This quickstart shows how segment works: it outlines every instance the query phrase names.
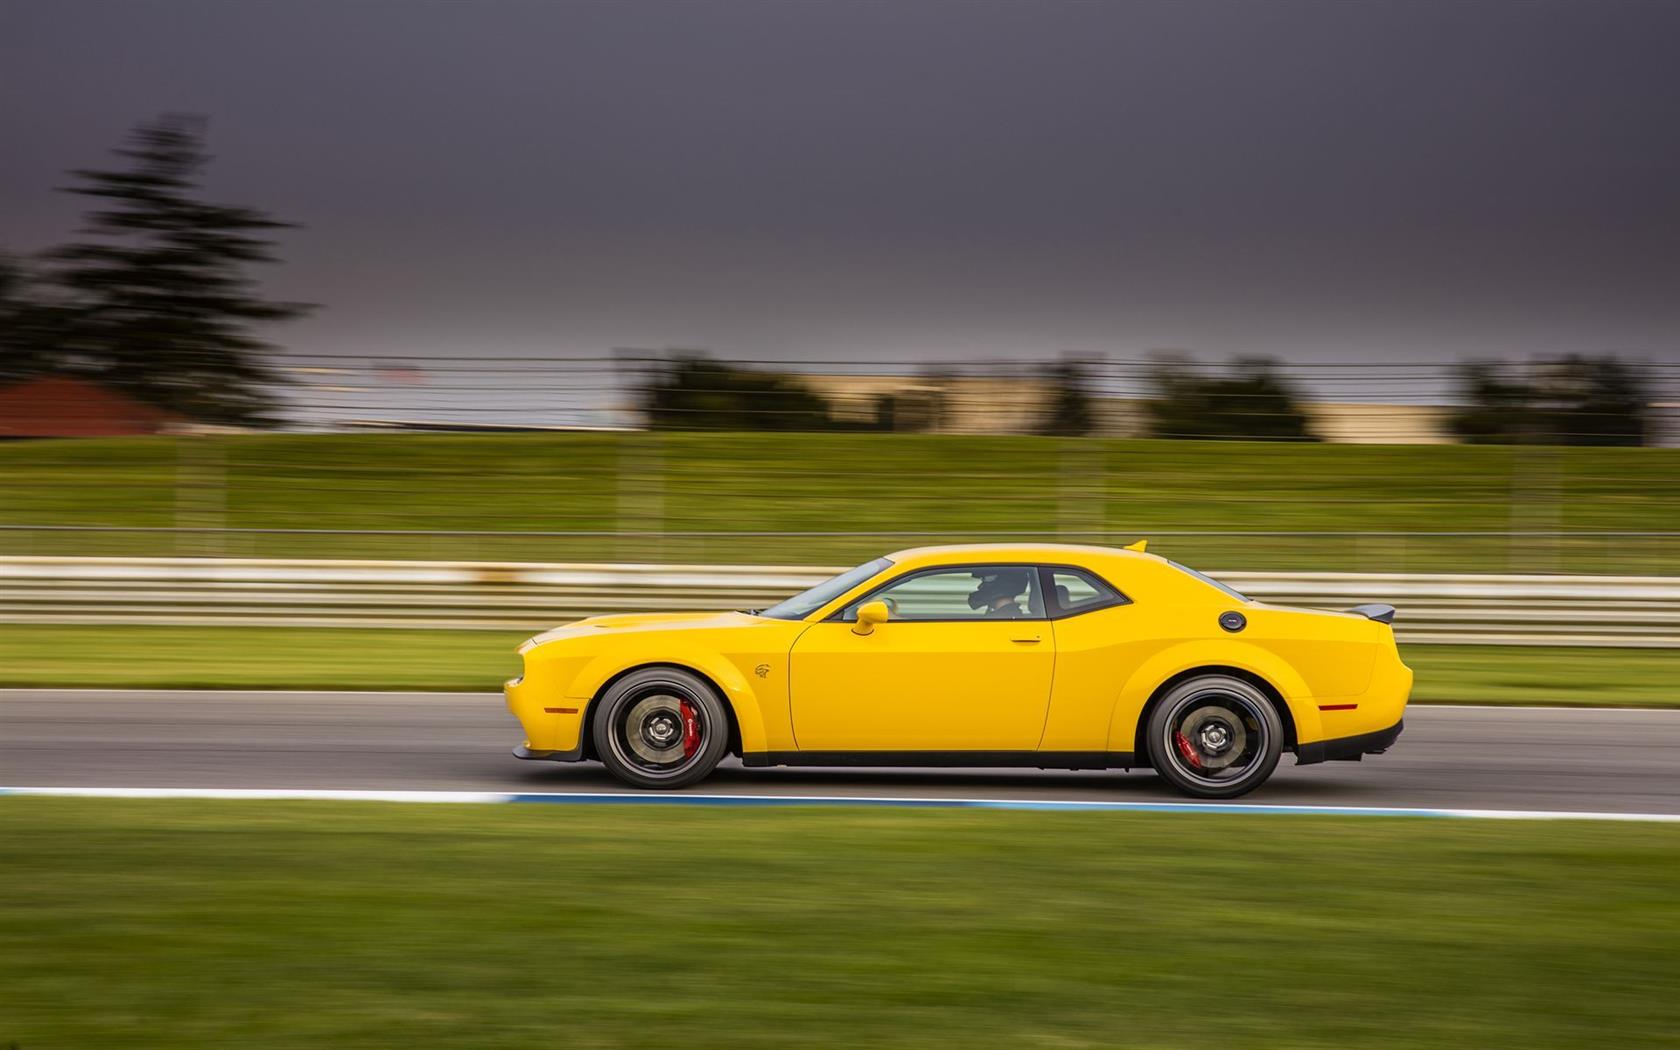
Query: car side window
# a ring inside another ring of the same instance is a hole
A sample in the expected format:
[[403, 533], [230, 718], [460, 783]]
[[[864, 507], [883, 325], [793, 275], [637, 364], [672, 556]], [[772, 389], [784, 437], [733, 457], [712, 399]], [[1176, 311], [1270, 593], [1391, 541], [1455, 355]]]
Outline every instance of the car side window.
[[1083, 570], [1059, 567], [1048, 570], [1053, 606], [1056, 616], [1067, 616], [1111, 606], [1129, 603], [1129, 599], [1103, 580]]
[[839, 620], [855, 621], [858, 607], [870, 601], [885, 601], [892, 621], [957, 621], [999, 619], [1044, 619], [1045, 609], [1037, 573], [1030, 565], [986, 565], [929, 569], [903, 576], [849, 603], [839, 614]]

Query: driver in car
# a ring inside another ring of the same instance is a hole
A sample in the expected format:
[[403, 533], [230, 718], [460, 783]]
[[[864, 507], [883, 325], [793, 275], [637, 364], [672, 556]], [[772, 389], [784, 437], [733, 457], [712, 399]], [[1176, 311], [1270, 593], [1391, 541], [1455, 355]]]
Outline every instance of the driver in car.
[[1019, 596], [1029, 587], [1030, 575], [1028, 570], [1008, 570], [976, 577], [982, 581], [967, 600], [971, 608], [983, 611], [986, 618], [1019, 618], [1025, 614], [1019, 603]]

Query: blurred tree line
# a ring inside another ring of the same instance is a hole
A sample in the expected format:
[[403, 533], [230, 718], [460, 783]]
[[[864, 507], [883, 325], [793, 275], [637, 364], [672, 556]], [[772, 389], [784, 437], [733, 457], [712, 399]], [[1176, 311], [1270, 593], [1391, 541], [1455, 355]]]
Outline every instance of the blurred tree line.
[[1519, 371], [1494, 362], [1472, 361], [1459, 367], [1464, 405], [1452, 417], [1453, 432], [1467, 443], [1524, 443], [1599, 446], [1637, 446], [1645, 443], [1649, 432], [1651, 394], [1648, 380], [1636, 367], [1613, 356], [1570, 356]]
[[[923, 432], [939, 430], [951, 419], [951, 394], [960, 377], [935, 367], [911, 378], [902, 391], [850, 396], [851, 408], [842, 410], [798, 375], [723, 362], [691, 351], [640, 362], [639, 405], [649, 428], [667, 430], [761, 430], [782, 431]], [[1086, 370], [1075, 362], [1061, 362], [1039, 369], [1038, 376], [1050, 392], [1045, 403], [1028, 422], [1032, 432], [1052, 436], [1077, 436], [1092, 432], [1097, 422]]]
[[249, 425], [268, 421], [282, 377], [264, 363], [271, 346], [255, 336], [256, 326], [300, 316], [309, 306], [265, 300], [247, 272], [250, 265], [275, 262], [267, 234], [290, 226], [254, 209], [200, 201], [198, 181], [207, 162], [202, 119], [170, 115], [136, 127], [126, 147], [114, 151], [128, 163], [119, 170], [77, 170], [66, 192], [90, 199], [83, 240], [44, 253], [32, 268], [17, 259], [0, 258], [0, 383], [53, 373], [88, 378], [197, 421]]
[[937, 372], [924, 373], [910, 390], [872, 395], [859, 412], [837, 413], [833, 404], [795, 375], [723, 362], [691, 351], [640, 363], [639, 401], [646, 423], [655, 430], [698, 430], [843, 431], [921, 431], [937, 429], [945, 421], [948, 378]]
[[[949, 397], [961, 378], [949, 372], [926, 373], [916, 393], [876, 395], [873, 415], [861, 421], [837, 415], [832, 404], [795, 375], [741, 367], [694, 354], [681, 354], [655, 362], [640, 391], [646, 423], [654, 429], [731, 430], [833, 430], [926, 431], [939, 429], [950, 417]], [[1164, 355], [1151, 361], [1152, 396], [1144, 402], [1148, 433], [1158, 437], [1275, 440], [1311, 440], [1306, 416], [1294, 391], [1269, 359], [1239, 359], [1232, 374], [1206, 374], [1184, 355]], [[1007, 381], [1010, 403], [1021, 396], [1038, 401], [1021, 421], [1030, 432], [1046, 436], [1085, 436], [1100, 430], [1099, 399], [1092, 391], [1093, 365], [1068, 358]], [[1009, 418], [1016, 405], [999, 403], [992, 414]], [[974, 413], [985, 418], [988, 409], [981, 404]], [[995, 385], [990, 396], [997, 397], [1004, 391]]]
[[1151, 396], [1145, 404], [1150, 435], [1160, 438], [1315, 441], [1300, 395], [1281, 373], [1277, 362], [1271, 358], [1243, 357], [1236, 359], [1229, 374], [1205, 373], [1185, 354], [1161, 354], [1152, 359], [1150, 374]]
[[[951, 394], [963, 380], [951, 372], [926, 372], [905, 392], [875, 395], [870, 411], [843, 413], [797, 374], [744, 367], [691, 353], [655, 360], [640, 386], [643, 415], [650, 428], [675, 430], [936, 431], [951, 419]], [[1459, 367], [1457, 401], [1446, 420], [1452, 434], [1469, 443], [1535, 443], [1581, 445], [1640, 445], [1647, 439], [1651, 395], [1647, 379], [1635, 366], [1614, 357], [1569, 357], [1528, 367], [1473, 361]], [[1147, 370], [1148, 393], [1138, 402], [1144, 434], [1167, 439], [1317, 441], [1305, 397], [1274, 358], [1239, 357], [1225, 370], [1203, 368], [1186, 354], [1154, 355]], [[1018, 377], [1009, 396], [1037, 402], [1018, 428], [1046, 436], [1084, 436], [1101, 431], [1102, 399], [1093, 392], [1093, 365], [1065, 359]], [[1013, 421], [1014, 405], [999, 404], [996, 416]]]

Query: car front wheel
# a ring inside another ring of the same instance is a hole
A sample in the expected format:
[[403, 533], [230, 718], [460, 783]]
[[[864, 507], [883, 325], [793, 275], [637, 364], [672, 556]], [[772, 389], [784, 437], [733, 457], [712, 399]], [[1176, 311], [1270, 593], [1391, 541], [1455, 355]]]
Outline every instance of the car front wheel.
[[1175, 686], [1157, 705], [1149, 718], [1147, 737], [1151, 762], [1159, 774], [1181, 792], [1194, 797], [1225, 799], [1242, 796], [1266, 782], [1279, 761], [1283, 739], [1283, 727], [1274, 705], [1260, 689], [1241, 679], [1222, 675], [1209, 675], [1192, 679]]
[[635, 787], [661, 789], [679, 788], [698, 782], [711, 773], [728, 749], [729, 723], [723, 703], [708, 683], [694, 674], [675, 668], [659, 667], [632, 672], [613, 684], [600, 699], [601, 708], [592, 722], [596, 754], [616, 778]]

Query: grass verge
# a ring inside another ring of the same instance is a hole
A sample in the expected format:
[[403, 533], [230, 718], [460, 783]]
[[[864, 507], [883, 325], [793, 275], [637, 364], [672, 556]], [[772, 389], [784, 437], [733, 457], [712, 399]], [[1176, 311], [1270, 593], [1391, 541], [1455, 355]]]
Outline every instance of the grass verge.
[[[0, 686], [67, 687], [451, 690], [493, 690], [520, 668], [513, 649], [528, 632], [479, 631], [209, 627], [6, 625], [0, 628]], [[1417, 645], [1401, 647], [1404, 660], [1417, 672], [1414, 701], [1680, 707], [1680, 650]]]
[[[1652, 573], [1671, 572], [1678, 553], [1673, 538], [1543, 541], [1406, 535], [1420, 532], [1672, 530], [1680, 495], [1680, 450], [1457, 446], [1298, 445], [1289, 443], [947, 436], [904, 434], [581, 433], [537, 435], [257, 435], [0, 443], [0, 525], [489, 531], [584, 530], [599, 534], [566, 538], [457, 535], [406, 538], [250, 533], [235, 536], [16, 532], [0, 534], [7, 554], [420, 558], [468, 560], [612, 560], [849, 564], [934, 538], [957, 541], [1008, 533], [1128, 541], [1153, 532], [1213, 530], [1220, 534], [1172, 537], [1168, 553], [1202, 569]], [[1391, 535], [1283, 537], [1239, 534], [1280, 530]], [[904, 532], [921, 538], [839, 534]]]
[[458, 1046], [487, 1047], [1209, 1047], [1669, 1046], [1680, 1025], [1680, 906], [1672, 891], [1680, 827], [1362, 819], [917, 811], [408, 806], [320, 803], [133, 802], [0, 798], [0, 839], [9, 844], [0, 900], [0, 1045], [205, 1048]]

